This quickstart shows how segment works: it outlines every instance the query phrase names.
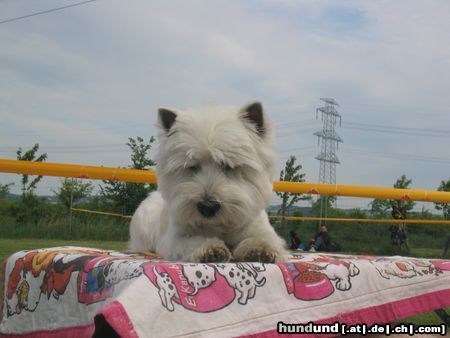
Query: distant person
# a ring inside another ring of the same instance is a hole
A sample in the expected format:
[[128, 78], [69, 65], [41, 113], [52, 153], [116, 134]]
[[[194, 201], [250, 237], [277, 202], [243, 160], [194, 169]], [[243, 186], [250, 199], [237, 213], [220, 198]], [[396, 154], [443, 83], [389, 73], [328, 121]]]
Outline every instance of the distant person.
[[447, 255], [450, 245], [450, 235], [449, 237], [448, 235], [447, 240], [444, 246], [444, 249], [443, 256], [441, 257], [446, 258], [447, 256]]
[[294, 250], [298, 249], [301, 243], [300, 239], [296, 233], [295, 231], [290, 231], [290, 244], [289, 248], [292, 250]]
[[405, 250], [408, 254], [409, 252], [409, 248], [408, 244], [406, 231], [405, 226], [405, 224], [394, 224], [389, 227], [389, 229], [391, 237], [391, 243], [393, 252], [399, 253], [403, 250]]
[[309, 251], [314, 252], [315, 250], [314, 243], [315, 245], [315, 240], [316, 239], [312, 238], [306, 243], [301, 243], [299, 247], [300, 250], [305, 251]]
[[314, 246], [313, 246], [315, 250], [324, 251], [328, 251], [332, 252], [339, 251], [341, 250], [341, 246], [339, 244], [332, 242], [329, 235], [328, 230], [326, 225], [322, 225], [324, 226], [321, 226], [319, 231], [317, 234], [316, 233]]
[[[409, 253], [409, 248], [407, 239], [406, 228], [406, 223], [399, 223], [390, 226], [389, 230], [391, 235], [391, 243], [393, 251], [399, 253], [404, 249]], [[407, 212], [405, 207], [403, 206], [392, 205], [392, 209], [391, 213], [393, 218], [397, 220], [405, 220], [407, 216]]]
[[406, 214], [407, 212], [405, 207], [403, 206], [392, 205], [392, 209], [391, 213], [393, 218], [396, 219], [406, 219]]

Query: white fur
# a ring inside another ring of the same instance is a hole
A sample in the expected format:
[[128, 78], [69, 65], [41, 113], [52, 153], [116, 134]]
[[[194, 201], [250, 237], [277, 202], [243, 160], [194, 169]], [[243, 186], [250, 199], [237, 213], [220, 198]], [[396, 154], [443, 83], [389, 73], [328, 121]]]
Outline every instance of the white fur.
[[[275, 169], [275, 151], [272, 131], [265, 115], [264, 120], [263, 131], [258, 131], [255, 123], [247, 118], [246, 106], [241, 109], [222, 107], [211, 107], [193, 111], [173, 111], [177, 118], [168, 131], [160, 117], [158, 125], [161, 131], [159, 135], [159, 151], [157, 157], [158, 192], [152, 193], [137, 209], [132, 219], [130, 229], [130, 249], [134, 251], [156, 251], [167, 259], [197, 262], [207, 260], [208, 253], [221, 253], [224, 261], [231, 259], [242, 261], [259, 254], [273, 256], [278, 262], [282, 259], [284, 252], [284, 241], [278, 237], [269, 222], [265, 209], [268, 205], [272, 194], [272, 181]], [[220, 202], [221, 208], [214, 217], [206, 218], [197, 210], [197, 203], [206, 197]], [[199, 167], [194, 172], [191, 167]]]

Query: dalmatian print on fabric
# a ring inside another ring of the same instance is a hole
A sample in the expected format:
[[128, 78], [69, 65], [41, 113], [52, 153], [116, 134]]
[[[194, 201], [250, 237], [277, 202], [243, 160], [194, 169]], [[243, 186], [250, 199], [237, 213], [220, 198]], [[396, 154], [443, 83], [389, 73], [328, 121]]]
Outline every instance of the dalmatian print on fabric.
[[194, 288], [192, 295], [197, 294], [200, 289], [209, 287], [215, 280], [215, 270], [213, 267], [206, 264], [188, 264], [183, 266], [183, 273], [185, 277], [186, 277], [188, 281], [190, 286]]
[[252, 264], [247, 263], [207, 264], [144, 263], [144, 273], [158, 289], [158, 294], [161, 299], [162, 304], [168, 311], [174, 311], [176, 308], [175, 304], [178, 304], [187, 309], [198, 312], [208, 312], [215, 311], [226, 306], [234, 301], [236, 297], [239, 304], [243, 305], [247, 304], [248, 300], [254, 298], [258, 287], [263, 286], [266, 281], [266, 277], [260, 275], [265, 271], [264, 265], [258, 263]]
[[219, 273], [225, 277], [229, 285], [235, 289], [239, 294], [238, 302], [243, 305], [247, 304], [247, 301], [255, 297], [256, 289], [264, 285], [266, 281], [265, 277], [258, 279], [258, 272], [254, 269], [252, 265], [248, 263], [239, 263], [235, 264], [218, 264], [217, 267]]
[[172, 299], [174, 296], [178, 297], [177, 288], [176, 290], [175, 284], [169, 274], [165, 272], [159, 273], [155, 267], [153, 267], [153, 272], [156, 277], [156, 282], [159, 289], [158, 293], [162, 301], [162, 305], [170, 311], [174, 311], [174, 305]]

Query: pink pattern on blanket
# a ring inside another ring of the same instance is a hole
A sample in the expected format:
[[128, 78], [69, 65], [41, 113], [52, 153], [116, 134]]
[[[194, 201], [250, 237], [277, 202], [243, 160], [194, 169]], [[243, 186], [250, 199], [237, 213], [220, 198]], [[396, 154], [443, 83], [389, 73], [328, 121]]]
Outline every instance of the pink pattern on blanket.
[[277, 322], [301, 323], [309, 320], [318, 323], [340, 322], [348, 325], [356, 323], [383, 323], [442, 307], [450, 306], [450, 260], [403, 257], [398, 256], [390, 257], [361, 256], [315, 253], [299, 253], [282, 263], [268, 264], [247, 262], [231, 263], [190, 263], [168, 262], [152, 256], [74, 247], [60, 247], [20, 252], [9, 258], [3, 269], [3, 318], [0, 322], [0, 337], [51, 337], [72, 335], [79, 337], [92, 335], [94, 314], [96, 332], [108, 333], [112, 330], [123, 336], [142, 336], [216, 333], [222, 336], [276, 336]]
[[450, 271], [450, 261], [448, 260], [435, 260], [431, 263], [436, 267], [442, 270], [446, 271]]
[[235, 297], [234, 289], [228, 284], [225, 278], [221, 275], [212, 267], [206, 264], [186, 264], [164, 263], [154, 263], [152, 262], [143, 264], [144, 273], [159, 290], [158, 292], [164, 307], [171, 311], [175, 310], [173, 302], [180, 304], [187, 309], [199, 312], [206, 312], [215, 311], [224, 307], [231, 303]]

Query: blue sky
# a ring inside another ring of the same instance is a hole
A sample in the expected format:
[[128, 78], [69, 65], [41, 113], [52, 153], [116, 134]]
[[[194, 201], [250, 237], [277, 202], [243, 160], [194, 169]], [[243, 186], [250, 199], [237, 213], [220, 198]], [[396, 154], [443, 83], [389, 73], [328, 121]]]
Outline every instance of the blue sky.
[[[389, 186], [403, 173], [412, 179], [414, 189], [435, 189], [441, 181], [450, 177], [450, 99], [448, 93], [450, 86], [450, 3], [446, 1], [353, 1], [349, 0], [319, 1], [262, 0], [256, 1], [149, 1], [99, 0], [88, 4], [0, 25], [0, 157], [14, 158], [17, 147], [30, 148], [36, 141], [49, 156], [48, 161], [125, 167], [129, 162], [126, 142], [129, 135], [149, 137], [155, 134], [154, 122], [159, 105], [182, 109], [213, 103], [240, 105], [255, 98], [263, 102], [277, 132], [280, 169], [290, 154], [298, 156], [309, 181], [317, 181], [319, 164], [314, 158], [319, 150], [313, 132], [321, 129], [321, 122], [315, 120], [315, 109], [320, 106], [319, 97], [332, 97], [339, 101], [343, 124], [339, 132], [344, 141], [338, 152], [341, 163], [337, 169], [338, 183]], [[6, 0], [0, 2], [0, 21], [76, 2], [51, 0]], [[58, 179], [46, 178], [37, 191], [44, 194], [59, 186]], [[343, 198], [340, 202], [342, 207], [364, 206], [368, 201]], [[0, 174], [0, 183], [17, 182], [12, 191], [19, 191], [18, 176]], [[394, 133], [385, 126], [401, 127], [400, 133]]]

